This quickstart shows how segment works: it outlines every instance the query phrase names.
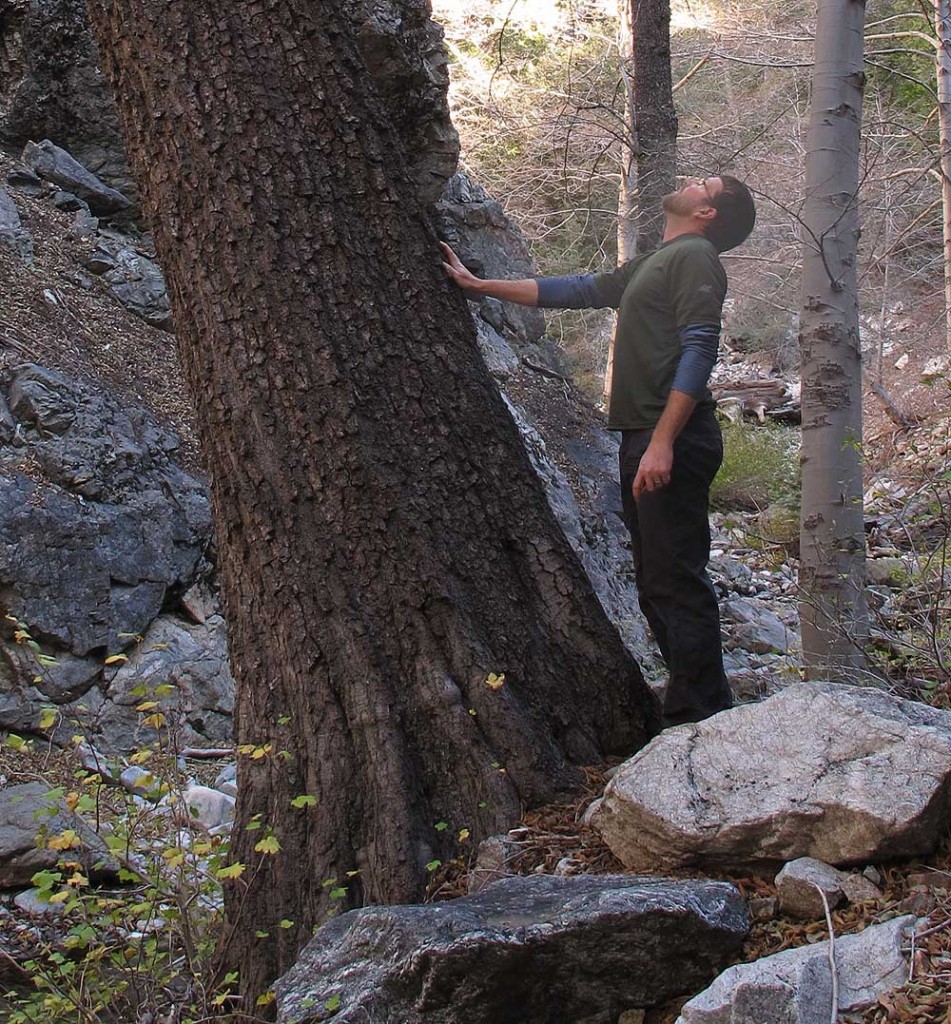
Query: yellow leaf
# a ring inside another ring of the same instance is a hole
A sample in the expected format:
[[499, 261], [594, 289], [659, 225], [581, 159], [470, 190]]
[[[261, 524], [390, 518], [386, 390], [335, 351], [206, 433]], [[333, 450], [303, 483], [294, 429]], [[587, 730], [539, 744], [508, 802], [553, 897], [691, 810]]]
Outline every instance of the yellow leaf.
[[146, 749], [146, 750], [139, 751], [130, 756], [129, 761], [131, 765], [140, 765], [148, 762], [152, 758], [154, 751]]
[[80, 793], [73, 791], [66, 795], [65, 800], [66, 806], [70, 811], [74, 811], [80, 800]]
[[266, 756], [273, 749], [271, 742], [261, 747], [259, 747], [253, 750], [251, 754], [251, 759], [258, 760]]
[[128, 657], [124, 654], [117, 654], [109, 656], [105, 659], [104, 664], [108, 666], [116, 664], [120, 664], [128, 662]]
[[500, 674], [490, 673], [486, 680], [486, 684], [491, 690], [496, 691], [501, 689], [505, 682], [505, 677], [504, 673]]
[[276, 1000], [276, 995], [273, 991], [269, 991], [256, 998], [256, 1004], [260, 1006], [268, 1005]]
[[254, 848], [255, 852], [258, 852], [271, 855], [280, 851], [281, 846], [277, 838], [272, 835], [264, 837], [255, 844]]
[[143, 720], [143, 725], [159, 729], [165, 724], [166, 718], [164, 714], [160, 712], [156, 712], [146, 716]]
[[64, 902], [70, 898], [71, 894], [67, 889], [54, 894], [49, 897], [48, 902], [51, 904], [58, 904]]
[[467, 841], [471, 834], [469, 828], [464, 828], [459, 831], [458, 840], [461, 842]]
[[236, 879], [240, 877], [247, 868], [243, 863], [235, 863], [220, 869], [216, 873], [216, 877], [222, 880], [229, 879]]
[[58, 713], [55, 708], [44, 708], [41, 715], [39, 723], [39, 728], [44, 731], [50, 729], [56, 722], [58, 717]]
[[65, 850], [73, 848], [77, 848], [81, 846], [81, 841], [77, 833], [71, 829], [67, 829], [58, 835], [51, 837], [47, 842], [48, 849], [59, 850]]
[[142, 703], [136, 707], [136, 712], [145, 712], [150, 711], [159, 706], [158, 701], [150, 700]]

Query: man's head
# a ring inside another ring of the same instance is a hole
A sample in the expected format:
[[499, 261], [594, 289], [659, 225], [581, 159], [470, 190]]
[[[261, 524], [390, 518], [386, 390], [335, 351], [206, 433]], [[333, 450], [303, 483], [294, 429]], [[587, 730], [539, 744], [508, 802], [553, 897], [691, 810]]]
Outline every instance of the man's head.
[[719, 252], [725, 252], [741, 244], [751, 232], [755, 221], [755, 207], [751, 193], [745, 184], [729, 174], [692, 181], [676, 192], [668, 194], [663, 201], [663, 208], [668, 217], [689, 223], [689, 229], [705, 235], [715, 246]]

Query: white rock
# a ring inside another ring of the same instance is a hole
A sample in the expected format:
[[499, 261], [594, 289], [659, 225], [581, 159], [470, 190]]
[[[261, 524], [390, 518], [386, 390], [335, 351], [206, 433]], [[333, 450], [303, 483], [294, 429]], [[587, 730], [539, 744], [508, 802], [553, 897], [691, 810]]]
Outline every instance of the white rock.
[[[731, 967], [714, 980], [711, 986], [685, 1004], [675, 1024], [825, 1024], [830, 1020], [832, 1001], [832, 975], [829, 962], [829, 942], [825, 941], [784, 951], [751, 963]], [[880, 995], [903, 984], [907, 976], [907, 960], [902, 950], [906, 933], [914, 926], [915, 917], [905, 916], [835, 940], [835, 961], [838, 984], [838, 1009], [840, 1013], [877, 1000]]]
[[624, 765], [608, 786], [593, 822], [615, 854], [631, 869], [641, 871], [698, 865], [729, 866], [810, 856], [834, 865], [858, 864], [931, 853], [944, 834], [951, 801], [951, 714], [872, 689], [829, 683], [795, 683], [759, 704], [742, 705], [699, 724], [665, 731]]
[[207, 829], [218, 827], [233, 820], [234, 816], [235, 799], [215, 789], [198, 785], [191, 785], [181, 794], [180, 801], [187, 809], [189, 823], [196, 823]]

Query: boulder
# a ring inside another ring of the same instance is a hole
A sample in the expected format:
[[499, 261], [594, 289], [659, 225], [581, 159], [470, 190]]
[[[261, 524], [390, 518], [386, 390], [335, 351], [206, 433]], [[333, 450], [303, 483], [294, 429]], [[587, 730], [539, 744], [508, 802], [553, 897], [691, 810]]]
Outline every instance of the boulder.
[[22, 163], [41, 178], [60, 186], [64, 190], [87, 204], [91, 212], [97, 216], [107, 216], [129, 209], [132, 205], [128, 198], [102, 181], [69, 154], [47, 138], [38, 143], [28, 142], [24, 148], [21, 158]]
[[33, 255], [33, 245], [31, 235], [22, 225], [16, 206], [10, 196], [4, 189], [0, 188], [0, 246], [14, 252], [22, 259], [28, 262], [32, 261]]
[[[32, 877], [37, 871], [54, 867], [62, 857], [78, 862], [86, 872], [100, 875], [116, 873], [117, 866], [111, 858], [103, 841], [85, 822], [62, 805], [61, 796], [40, 781], [0, 789], [0, 888], [21, 888], [30, 886]], [[68, 846], [60, 850], [36, 843], [44, 836], [49, 838], [67, 836]]]
[[[685, 1004], [675, 1024], [826, 1024], [831, 1018], [833, 990], [829, 943], [825, 941], [784, 951], [756, 961], [731, 967], [716, 979], [711, 986]], [[903, 984], [908, 974], [907, 958], [902, 949], [916, 918], [904, 916], [882, 924], [870, 926], [860, 933], [835, 938], [834, 955], [838, 988], [838, 1012], [842, 1013], [876, 1002], [879, 996]]]
[[807, 855], [837, 866], [929, 854], [945, 834], [951, 800], [951, 713], [893, 697], [878, 690], [823, 682], [793, 684], [760, 704], [742, 705], [700, 723], [668, 730], [623, 765], [609, 784], [593, 822], [615, 854], [633, 870], [784, 862]]
[[407, 1024], [498, 1024], [502, 1021], [560, 1020], [592, 1024], [615, 1024], [621, 1011], [652, 1005], [694, 989], [738, 952], [749, 926], [744, 902], [733, 885], [719, 882], [674, 881], [623, 876], [537, 876], [503, 879], [476, 895], [429, 905], [367, 907], [341, 915], [322, 927], [301, 953], [297, 964], [276, 983], [278, 1022], [304, 1024], [331, 1019], [338, 1023], [385, 1019]]
[[106, 239], [89, 256], [86, 263], [87, 268], [100, 275], [107, 281], [113, 294], [128, 310], [153, 326], [169, 331], [173, 330], [172, 317], [165, 279], [157, 263], [131, 246], [119, 241]]

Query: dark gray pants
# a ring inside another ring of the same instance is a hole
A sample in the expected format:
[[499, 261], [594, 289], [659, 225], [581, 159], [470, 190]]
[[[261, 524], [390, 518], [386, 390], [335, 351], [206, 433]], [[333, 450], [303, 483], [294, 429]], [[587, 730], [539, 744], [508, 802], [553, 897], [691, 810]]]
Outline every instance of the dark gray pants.
[[631, 490], [639, 462], [651, 439], [651, 430], [623, 431], [619, 457], [621, 486], [625, 521], [630, 533], [639, 601], [668, 668], [670, 679], [664, 705], [664, 720], [669, 724], [699, 720], [732, 706], [732, 696], [723, 668], [718, 602], [706, 570], [710, 546], [708, 513], [709, 487], [723, 459], [722, 433], [712, 410], [697, 409], [675, 443], [671, 482], [660, 490], [644, 493], [636, 503]]

